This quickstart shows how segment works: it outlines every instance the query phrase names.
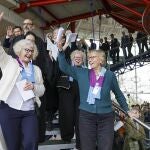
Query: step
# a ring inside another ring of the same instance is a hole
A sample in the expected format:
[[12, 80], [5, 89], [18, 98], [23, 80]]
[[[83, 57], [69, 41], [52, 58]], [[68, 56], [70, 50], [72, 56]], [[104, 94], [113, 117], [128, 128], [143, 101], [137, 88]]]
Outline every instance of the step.
[[51, 150], [49, 149], [54, 150], [69, 149], [73, 149], [75, 146], [75, 140], [72, 140], [71, 143], [65, 143], [64, 141], [60, 140], [49, 140], [39, 145], [38, 150]]

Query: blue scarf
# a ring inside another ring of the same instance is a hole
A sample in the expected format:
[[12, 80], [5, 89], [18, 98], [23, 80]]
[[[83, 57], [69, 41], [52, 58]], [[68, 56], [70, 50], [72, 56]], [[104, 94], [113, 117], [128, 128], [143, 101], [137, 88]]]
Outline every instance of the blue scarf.
[[[106, 70], [103, 66], [100, 72], [100, 75], [98, 79], [96, 79], [96, 77], [95, 73], [93, 69], [90, 70], [90, 85], [88, 95], [87, 102], [90, 104], [95, 104], [95, 99], [101, 99], [101, 89], [103, 85], [104, 77]], [[99, 91], [95, 94], [93, 94], [93, 91], [96, 85], [97, 86], [99, 87]]]
[[35, 83], [34, 70], [34, 69], [33, 65], [30, 61], [28, 65], [29, 65], [29, 72], [26, 72], [26, 71], [22, 63], [19, 59], [18, 57], [17, 60], [19, 65], [22, 69], [21, 73], [22, 79], [21, 77], [22, 80], [26, 79], [26, 80], [31, 82], [34, 83]]

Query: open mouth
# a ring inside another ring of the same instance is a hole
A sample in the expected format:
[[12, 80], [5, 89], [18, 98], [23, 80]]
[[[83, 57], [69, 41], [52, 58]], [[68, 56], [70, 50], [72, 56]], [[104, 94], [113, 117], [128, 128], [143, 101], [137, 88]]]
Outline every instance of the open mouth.
[[29, 60], [31, 59], [31, 56], [27, 56], [26, 54], [25, 58]]

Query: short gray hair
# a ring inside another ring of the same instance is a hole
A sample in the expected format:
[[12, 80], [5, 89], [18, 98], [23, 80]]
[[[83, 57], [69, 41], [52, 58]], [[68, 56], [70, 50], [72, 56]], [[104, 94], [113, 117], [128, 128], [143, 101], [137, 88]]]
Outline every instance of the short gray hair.
[[83, 62], [85, 59], [85, 55], [83, 51], [79, 50], [75, 50], [71, 53], [70, 58], [71, 56], [71, 60], [73, 60], [76, 54], [80, 54], [82, 56]]
[[98, 50], [92, 49], [94, 50], [89, 50], [88, 53], [88, 55], [93, 52], [97, 52], [95, 53], [99, 54], [99, 55], [102, 60], [104, 66], [106, 63], [106, 55], [104, 51], [100, 49]]
[[23, 48], [26, 48], [26, 44], [27, 45], [31, 46], [34, 50], [33, 56], [33, 60], [35, 60], [38, 55], [38, 52], [36, 44], [32, 42], [31, 41], [26, 39], [23, 39], [15, 43], [15, 45], [13, 47], [15, 54], [19, 57], [21, 51], [25, 49]]

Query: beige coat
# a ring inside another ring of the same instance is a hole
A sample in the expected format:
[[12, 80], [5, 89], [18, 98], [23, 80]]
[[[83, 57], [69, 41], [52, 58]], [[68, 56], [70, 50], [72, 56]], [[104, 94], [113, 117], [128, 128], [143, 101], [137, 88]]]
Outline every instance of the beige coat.
[[[0, 67], [2, 71], [3, 75], [0, 81], [0, 100], [5, 101], [3, 102], [7, 103], [7, 99], [11, 92], [14, 86], [22, 68], [19, 65], [16, 59], [13, 58], [7, 54], [4, 50], [2, 46], [0, 46]], [[34, 65], [35, 76], [34, 93], [36, 97], [36, 100], [39, 106], [41, 105], [39, 98], [40, 97], [44, 94], [45, 90], [45, 88], [43, 84], [43, 80], [42, 76], [41, 71], [38, 67]]]

